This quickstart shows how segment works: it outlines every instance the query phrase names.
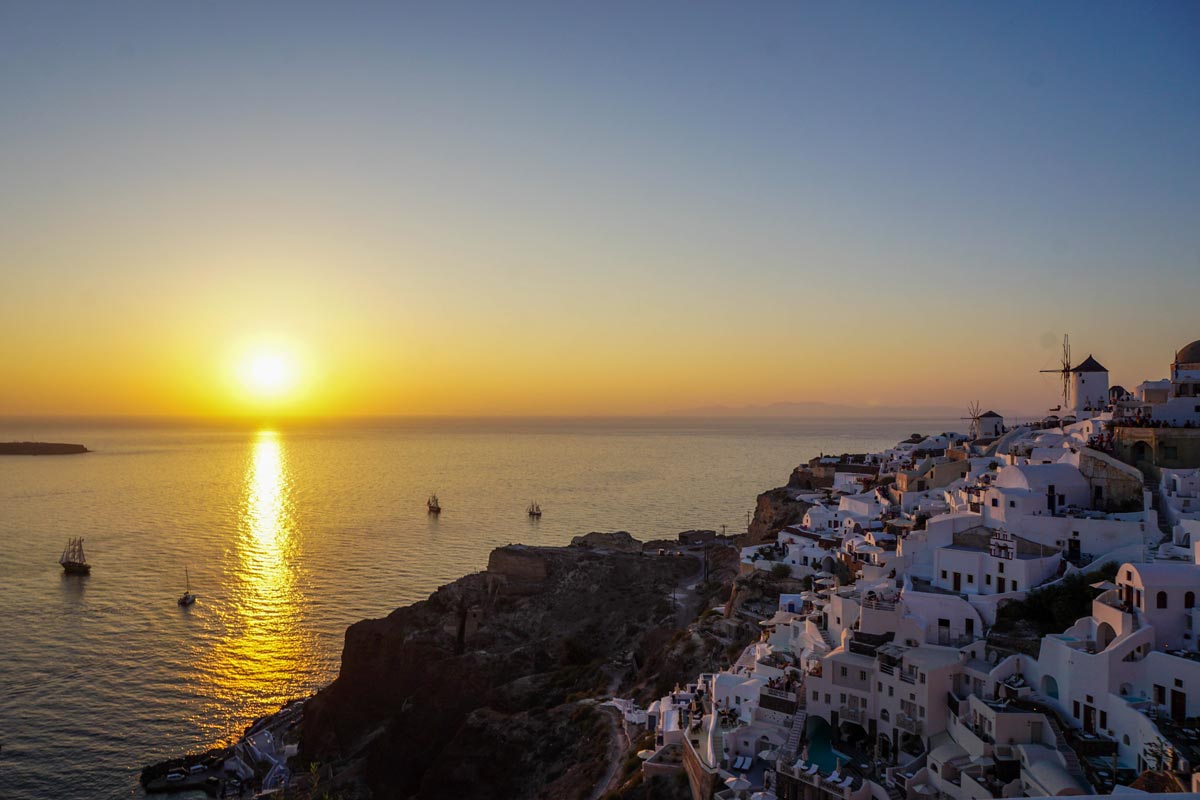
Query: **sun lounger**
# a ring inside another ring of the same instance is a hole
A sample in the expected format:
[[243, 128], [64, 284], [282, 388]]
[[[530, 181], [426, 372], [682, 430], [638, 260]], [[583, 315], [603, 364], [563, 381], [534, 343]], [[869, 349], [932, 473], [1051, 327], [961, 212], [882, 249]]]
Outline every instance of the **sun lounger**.
[[743, 756], [738, 756], [734, 763], [734, 770], [741, 771], [747, 768], [749, 759]]
[[852, 784], [853, 780], [853, 776], [847, 776], [840, 784], [841, 788], [849, 788]]
[[819, 770], [819, 765], [815, 764], [810, 765], [806, 773], [810, 776], [816, 774]]

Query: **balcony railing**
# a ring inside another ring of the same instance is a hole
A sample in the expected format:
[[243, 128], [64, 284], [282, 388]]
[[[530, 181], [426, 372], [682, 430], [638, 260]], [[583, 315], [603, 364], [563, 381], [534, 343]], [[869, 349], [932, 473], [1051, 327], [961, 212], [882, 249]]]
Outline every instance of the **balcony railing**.
[[862, 707], [841, 706], [839, 710], [839, 716], [841, 721], [859, 724], [863, 724], [866, 717], [866, 709]]
[[908, 715], [901, 713], [896, 716], [896, 723], [899, 728], [911, 734], [919, 735], [923, 735], [923, 722]]
[[902, 670], [899, 674], [900, 679], [904, 682], [911, 684], [916, 684], [917, 678], [915, 674], [908, 673], [903, 671]]
[[878, 666], [881, 673], [891, 676], [895, 674], [895, 666], [890, 664], [885, 663], [881, 661]]

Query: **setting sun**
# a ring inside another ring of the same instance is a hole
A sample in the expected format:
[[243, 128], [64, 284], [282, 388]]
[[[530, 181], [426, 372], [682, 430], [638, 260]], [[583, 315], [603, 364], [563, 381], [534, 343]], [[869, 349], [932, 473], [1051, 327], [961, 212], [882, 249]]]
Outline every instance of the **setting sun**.
[[278, 400], [286, 397], [294, 391], [297, 384], [298, 372], [295, 360], [290, 354], [278, 349], [257, 349], [249, 352], [242, 356], [237, 365], [237, 374], [239, 385], [245, 393], [257, 400]]

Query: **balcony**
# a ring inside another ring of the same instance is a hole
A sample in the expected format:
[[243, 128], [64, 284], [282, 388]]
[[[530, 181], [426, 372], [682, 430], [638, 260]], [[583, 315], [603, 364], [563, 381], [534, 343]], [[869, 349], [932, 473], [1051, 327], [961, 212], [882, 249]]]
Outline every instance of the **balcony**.
[[865, 724], [866, 716], [866, 709], [863, 707], [855, 707], [843, 705], [839, 710], [839, 717], [842, 722], [848, 722], [861, 725]]
[[899, 673], [899, 677], [903, 682], [916, 685], [917, 680], [917, 676], [914, 674], [902, 671]]
[[881, 661], [878, 663], [878, 668], [881, 673], [892, 677], [895, 673], [895, 666]]
[[904, 713], [896, 714], [896, 725], [902, 730], [915, 735], [923, 735], [923, 722]]

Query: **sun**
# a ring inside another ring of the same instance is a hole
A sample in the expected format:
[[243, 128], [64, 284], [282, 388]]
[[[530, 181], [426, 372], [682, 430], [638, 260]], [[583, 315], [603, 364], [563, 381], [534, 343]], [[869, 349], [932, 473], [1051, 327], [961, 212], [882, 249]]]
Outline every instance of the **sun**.
[[296, 361], [290, 353], [280, 349], [257, 349], [246, 352], [240, 359], [237, 365], [237, 372], [239, 383], [246, 393], [258, 400], [279, 400], [287, 397], [295, 390], [298, 377], [298, 371]]

